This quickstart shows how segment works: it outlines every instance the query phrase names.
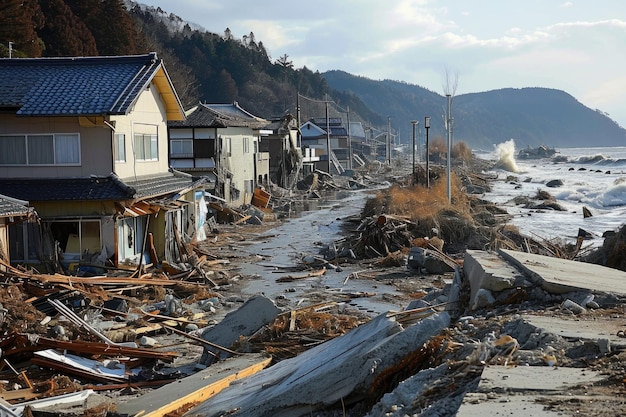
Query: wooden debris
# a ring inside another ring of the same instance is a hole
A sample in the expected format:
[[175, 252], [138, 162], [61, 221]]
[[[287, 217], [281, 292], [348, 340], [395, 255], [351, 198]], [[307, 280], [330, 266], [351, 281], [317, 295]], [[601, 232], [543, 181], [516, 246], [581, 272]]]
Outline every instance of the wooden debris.
[[326, 272], [326, 268], [324, 266], [323, 268], [309, 272], [305, 274], [297, 275], [289, 275], [281, 277], [276, 279], [276, 282], [290, 282], [294, 281], [308, 278], [313, 277], [317, 277], [322, 275]]

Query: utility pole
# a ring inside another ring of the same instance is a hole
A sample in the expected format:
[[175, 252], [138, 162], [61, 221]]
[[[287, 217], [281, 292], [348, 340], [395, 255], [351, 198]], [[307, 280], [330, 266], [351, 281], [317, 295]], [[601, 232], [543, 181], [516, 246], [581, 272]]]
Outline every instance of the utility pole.
[[421, 162], [421, 131], [419, 128], [419, 122], [416, 123], [418, 123], [417, 136], [417, 161], [420, 162]]
[[419, 125], [419, 121], [413, 120], [411, 121], [412, 127], [412, 183], [414, 186], [416, 182], [415, 173], [415, 166], [416, 160], [415, 156], [416, 150], [416, 126]]
[[348, 164], [348, 169], [352, 169], [353, 168], [353, 164], [352, 162], [353, 158], [352, 145], [351, 137], [350, 124], [350, 114], [349, 105], [347, 108], [347, 125], [348, 145], [349, 149], [348, 154], [349, 159]]
[[296, 121], [298, 129], [297, 138], [297, 145], [300, 150], [302, 147], [302, 137], [300, 129], [301, 125], [301, 114], [300, 99], [300, 95], [298, 91], [297, 95], [296, 114]]
[[329, 106], [328, 97], [325, 102], [326, 127], [327, 144], [328, 168], [328, 173], [331, 174], [331, 143], [330, 136], [329, 115]]
[[446, 94], [448, 106], [447, 107], [447, 117], [446, 121], [447, 139], [448, 144], [447, 147], [447, 191], [448, 203], [451, 203], [451, 156], [452, 134], [452, 127], [451, 106], [452, 98], [451, 94]]
[[390, 166], [391, 164], [391, 139], [390, 130], [391, 132], [390, 123], [390, 116], [388, 116], [387, 130], [386, 141], [386, 161]]
[[426, 116], [424, 125], [426, 130], [426, 166], [427, 188], [430, 188], [430, 184], [429, 165], [429, 135], [430, 121], [430, 117]]

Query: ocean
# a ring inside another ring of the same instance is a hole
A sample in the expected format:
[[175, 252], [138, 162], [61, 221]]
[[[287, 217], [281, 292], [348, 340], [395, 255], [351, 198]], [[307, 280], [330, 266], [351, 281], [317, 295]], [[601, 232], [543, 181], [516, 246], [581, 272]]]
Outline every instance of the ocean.
[[[548, 240], [561, 239], [568, 243], [575, 241], [580, 228], [586, 231], [593, 237], [585, 241], [583, 248], [600, 247], [604, 240], [602, 236], [605, 231], [617, 231], [626, 221], [626, 147], [556, 148], [557, 153], [550, 158], [526, 160], [517, 158], [518, 150], [512, 140], [494, 146], [493, 151], [475, 151], [476, 157], [497, 162], [496, 167], [491, 173], [498, 178], [493, 184], [492, 191], [485, 194], [484, 198], [506, 209], [512, 217], [510, 223], [518, 227], [521, 233], [535, 239]], [[566, 211], [528, 209], [514, 203], [513, 199], [517, 196], [534, 197], [539, 190], [547, 191], [556, 198], [557, 203]], [[558, 187], [546, 187], [547, 182], [558, 179], [563, 183]], [[583, 206], [591, 211], [592, 217], [583, 218]]]

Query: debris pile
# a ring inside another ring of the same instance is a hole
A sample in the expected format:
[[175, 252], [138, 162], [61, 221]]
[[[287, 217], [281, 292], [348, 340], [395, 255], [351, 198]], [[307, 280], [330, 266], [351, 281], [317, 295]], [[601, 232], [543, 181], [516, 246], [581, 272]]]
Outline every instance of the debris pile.
[[[624, 392], [626, 385], [626, 275], [621, 271], [571, 260], [580, 249], [530, 239], [504, 224], [507, 213], [467, 192], [469, 186], [476, 194], [487, 187], [480, 175], [457, 175], [450, 206], [441, 177], [435, 169], [430, 192], [422, 184], [391, 187], [368, 201], [360, 216], [345, 219], [345, 237], [326, 246], [321, 256], [300, 254], [295, 265], [273, 265], [277, 278], [262, 277], [265, 288], [276, 287], [282, 292], [243, 297], [240, 289], [250, 277], [243, 276], [238, 264], [256, 262], [264, 257], [242, 249], [252, 241], [269, 242], [273, 205], [292, 206], [289, 193], [277, 196], [263, 190], [249, 208], [223, 210], [231, 218], [229, 226], [207, 225], [207, 240], [180, 244], [181, 262], [104, 269], [107, 273], [88, 277], [46, 274], [2, 264], [0, 291], [1, 408], [3, 415], [176, 416], [362, 416], [375, 417], [489, 415], [501, 411], [512, 416], [555, 412], [593, 416], [608, 415], [626, 407]], [[317, 174], [317, 191], [322, 176], [335, 189], [345, 190], [367, 182], [366, 177], [338, 180]], [[369, 301], [402, 306], [377, 315], [365, 307]], [[357, 283], [358, 291], [347, 291], [328, 285], [332, 282]], [[622, 231], [608, 244], [617, 251], [604, 256], [616, 258]]]

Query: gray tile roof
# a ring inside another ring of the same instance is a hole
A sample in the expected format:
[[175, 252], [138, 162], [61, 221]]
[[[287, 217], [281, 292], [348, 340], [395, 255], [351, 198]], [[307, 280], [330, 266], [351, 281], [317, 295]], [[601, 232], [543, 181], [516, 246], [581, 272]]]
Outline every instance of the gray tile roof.
[[136, 191], [135, 198], [140, 199], [178, 193], [181, 190], [195, 186], [194, 185], [194, 178], [187, 174], [164, 173], [166, 174], [144, 177], [139, 177], [135, 180], [126, 179], [124, 183]]
[[212, 104], [202, 103], [187, 112], [187, 117], [185, 121], [172, 121], [168, 122], [168, 127], [211, 127], [215, 128], [238, 127], [248, 127], [254, 129], [260, 129], [268, 125], [269, 121], [255, 116], [241, 108], [237, 102], [230, 104]]
[[5, 196], [0, 195], [0, 217], [19, 216], [27, 216], [30, 210], [26, 202], [23, 204]]
[[106, 57], [0, 59], [0, 109], [16, 110], [17, 115], [41, 116], [104, 115], [126, 114], [141, 92], [148, 84], [162, 64], [154, 52], [146, 55]]

